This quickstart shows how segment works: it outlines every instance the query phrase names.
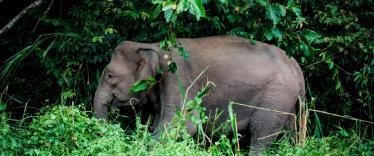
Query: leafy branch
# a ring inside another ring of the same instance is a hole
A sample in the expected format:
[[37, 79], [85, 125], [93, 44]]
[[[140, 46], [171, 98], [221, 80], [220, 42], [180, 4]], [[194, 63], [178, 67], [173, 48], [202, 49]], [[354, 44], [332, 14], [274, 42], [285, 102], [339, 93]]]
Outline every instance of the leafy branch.
[[[164, 49], [168, 54], [165, 55], [165, 58], [168, 59], [168, 69], [171, 73], [175, 73], [177, 70], [177, 65], [172, 59], [170, 54], [172, 49], [176, 48], [179, 55], [188, 60], [189, 55], [187, 51], [177, 42], [177, 36], [174, 30], [175, 25], [176, 27], [177, 19], [178, 15], [186, 11], [195, 16], [199, 22], [200, 18], [205, 16], [205, 10], [203, 4], [201, 0], [175, 0], [177, 1], [171, 0], [153, 0], [152, 2], [156, 7], [156, 9], [159, 8], [164, 12], [164, 18], [166, 22], [169, 26], [168, 33], [164, 40], [160, 41], [160, 48]], [[156, 84], [156, 79], [152, 76], [144, 80], [137, 81], [130, 89], [131, 94], [142, 92], [146, 90], [152, 86]]]

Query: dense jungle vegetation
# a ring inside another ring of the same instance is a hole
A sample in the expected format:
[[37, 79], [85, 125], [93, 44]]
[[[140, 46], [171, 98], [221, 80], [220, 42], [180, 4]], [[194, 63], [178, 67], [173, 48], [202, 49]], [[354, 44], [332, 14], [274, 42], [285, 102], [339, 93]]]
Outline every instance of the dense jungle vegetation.
[[128, 40], [144, 42], [160, 42], [160, 46], [165, 49], [173, 47], [181, 48], [180, 53], [181, 57], [188, 57], [188, 53], [177, 45], [175, 38], [208, 36], [229, 34], [244, 37], [255, 44], [255, 40], [273, 44], [283, 49], [298, 61], [305, 75], [307, 95], [305, 113], [302, 117], [306, 117], [307, 137], [300, 142], [290, 142], [284, 137], [280, 137], [264, 155], [374, 155], [374, 109], [373, 105], [374, 51], [373, 25], [374, 13], [374, 0], [328, 0], [186, 0], [68, 0], [0, 0], [0, 86], [0, 155], [149, 155], [245, 155], [248, 151], [247, 147], [238, 147], [237, 137], [220, 136], [212, 142], [196, 137], [190, 137], [185, 133], [171, 130], [170, 134], [181, 133], [180, 137], [165, 137], [158, 142], [153, 140], [144, 120], [135, 116], [133, 111], [119, 113], [115, 108], [111, 112], [112, 119], [108, 122], [92, 118], [92, 100], [102, 70], [109, 61], [112, 51], [120, 41]]

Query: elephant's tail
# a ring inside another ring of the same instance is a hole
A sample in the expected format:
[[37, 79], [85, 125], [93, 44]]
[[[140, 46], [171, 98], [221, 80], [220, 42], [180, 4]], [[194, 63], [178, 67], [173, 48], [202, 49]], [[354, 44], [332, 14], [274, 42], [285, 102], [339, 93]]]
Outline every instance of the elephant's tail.
[[298, 99], [299, 103], [301, 102], [305, 102], [306, 98], [305, 81], [302, 69], [301, 68], [297, 62], [294, 58], [291, 58], [292, 62], [292, 65], [291, 65], [296, 71], [296, 75], [294, 76], [296, 76], [299, 87], [299, 92]]
[[[295, 68], [297, 72], [297, 76], [299, 88], [298, 101], [297, 110], [300, 111], [300, 109], [306, 109], [305, 102], [306, 104], [306, 96], [305, 81], [303, 72], [301, 68], [297, 62], [294, 58], [290, 59], [293, 61], [294, 65], [293, 67]], [[299, 113], [301, 112], [296, 112]]]
[[305, 103], [306, 99], [305, 85], [304, 81], [300, 83], [299, 97], [298, 101], [299, 99], [299, 104], [301, 102]]

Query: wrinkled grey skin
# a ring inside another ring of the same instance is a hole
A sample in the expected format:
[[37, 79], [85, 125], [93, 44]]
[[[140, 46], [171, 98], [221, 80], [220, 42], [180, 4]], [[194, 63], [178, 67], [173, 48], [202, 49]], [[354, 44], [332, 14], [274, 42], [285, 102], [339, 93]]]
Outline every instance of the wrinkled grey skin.
[[[207, 80], [214, 82], [216, 86], [204, 99], [203, 106], [207, 109], [206, 114], [211, 117], [216, 110], [224, 112], [214, 124], [218, 125], [222, 124], [229, 118], [227, 109], [230, 100], [236, 102], [248, 105], [290, 113], [295, 113], [296, 105], [299, 96], [303, 99], [305, 92], [303, 74], [298, 64], [294, 59], [287, 56], [284, 51], [274, 46], [259, 42], [254, 45], [249, 43], [247, 39], [231, 36], [217, 36], [204, 38], [186, 39], [177, 39], [190, 54], [190, 58], [186, 61], [173, 50], [171, 56], [177, 64], [180, 77], [185, 88], [207, 67], [209, 67], [200, 80], [190, 92], [189, 97], [193, 97]], [[110, 62], [102, 73], [101, 80], [96, 92], [94, 102], [94, 111], [97, 118], [107, 118], [108, 110], [106, 103], [113, 101], [118, 106], [125, 106], [130, 104], [129, 88], [137, 81], [156, 75], [157, 68], [167, 69], [167, 61], [164, 57], [165, 53], [158, 47], [158, 43], [150, 44], [124, 41], [115, 49]], [[285, 126], [294, 122], [292, 116], [275, 112], [235, 105], [233, 109], [236, 114], [239, 131], [247, 130], [251, 136], [250, 144], [257, 153], [268, 146], [277, 133]], [[161, 102], [153, 104], [157, 109], [154, 125], [156, 129], [153, 135], [158, 136], [164, 125], [170, 123], [176, 111], [181, 108], [181, 96], [176, 79], [176, 75], [168, 73], [158, 85], [159, 96], [155, 95], [152, 90], [137, 96], [138, 102], [133, 101], [133, 104], [157, 101], [158, 97]], [[196, 126], [188, 122], [188, 133], [192, 134], [196, 133]], [[212, 129], [212, 125], [208, 125], [208, 130]]]

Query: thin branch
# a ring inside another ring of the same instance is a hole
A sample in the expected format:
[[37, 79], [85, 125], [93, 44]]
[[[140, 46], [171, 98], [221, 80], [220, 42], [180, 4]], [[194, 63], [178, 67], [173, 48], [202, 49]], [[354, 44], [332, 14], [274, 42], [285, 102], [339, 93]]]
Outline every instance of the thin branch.
[[343, 115], [345, 116], [340, 115], [327, 112], [313, 109], [307, 109], [310, 111], [316, 112], [328, 115], [339, 117], [345, 119], [347, 119], [355, 121], [367, 123], [372, 124], [374, 124], [374, 122], [364, 120], [356, 118], [349, 116]]
[[260, 110], [273, 112], [285, 115], [289, 115], [293, 117], [294, 121], [294, 123], [293, 121], [295, 128], [294, 126], [296, 132], [297, 130], [297, 119], [296, 115], [292, 113], [286, 112], [281, 111], [267, 108], [252, 106], [253, 105], [249, 105], [233, 102], [231, 103], [237, 105], [251, 108]]
[[40, 18], [39, 19], [35, 25], [33, 31], [34, 33], [36, 29], [41, 20], [43, 20], [47, 15], [47, 14], [49, 11], [51, 7], [54, 2], [54, 0], [51, 0], [50, 4], [49, 5], [43, 14], [44, 15]]
[[305, 67], [308, 68], [309, 68], [317, 64], [321, 63], [325, 61], [325, 59], [322, 59], [322, 60], [315, 62]]
[[194, 85], [197, 81], [199, 78], [200, 80], [200, 78], [205, 72], [209, 67], [208, 65], [196, 78], [190, 85], [186, 90], [185, 96], [183, 100], [182, 107], [182, 112], [184, 109], [184, 107], [187, 101], [189, 91]]
[[275, 136], [281, 133], [284, 133], [286, 131], [280, 131], [275, 133], [259, 138], [256, 139], [258, 140], [262, 140], [270, 137]]
[[27, 108], [29, 101], [29, 99], [25, 104], [25, 105], [22, 117], [21, 121], [19, 125], [20, 128], [21, 126], [22, 125], [24, 121]]
[[295, 119], [296, 117], [296, 115], [292, 113], [280, 111], [278, 110], [271, 109], [260, 107], [258, 107], [250, 105], [243, 104], [234, 102], [231, 104], [233, 104], [246, 107], [257, 109], [267, 111], [275, 112], [281, 114], [293, 116]]
[[[42, 1], [43, 0], [37, 0], [35, 1], [25, 8], [20, 12], [8, 23], [0, 30], [0, 36], [1, 36], [7, 32], [8, 30], [12, 28], [15, 23], [31, 9], [36, 7], [40, 5], [41, 5]], [[0, 0], [1, 1], [3, 0]]]
[[3, 95], [6, 95], [8, 91], [9, 85], [8, 83], [5, 88], [1, 94], [0, 95], [0, 102], [2, 102], [2, 99]]

